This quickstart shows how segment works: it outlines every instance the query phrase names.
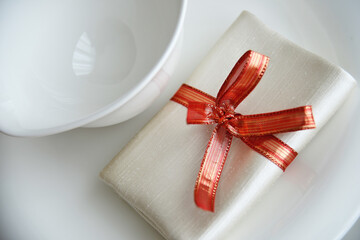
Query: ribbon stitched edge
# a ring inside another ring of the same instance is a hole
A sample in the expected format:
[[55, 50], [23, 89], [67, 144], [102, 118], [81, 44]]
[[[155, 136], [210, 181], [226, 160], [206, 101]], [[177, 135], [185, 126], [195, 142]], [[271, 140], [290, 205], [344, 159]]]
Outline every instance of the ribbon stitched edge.
[[214, 212], [215, 198], [217, 188], [221, 173], [229, 151], [233, 137], [238, 137], [251, 148], [267, 158], [284, 171], [295, 158], [298, 153], [285, 143], [272, 134], [316, 128], [311, 106], [305, 106], [274, 112], [249, 115], [243, 115], [235, 112], [236, 107], [246, 98], [259, 82], [264, 74], [269, 61], [268, 57], [259, 53], [249, 50], [238, 60], [221, 87], [216, 98], [204, 92], [184, 83], [170, 100], [180, 104], [188, 108], [187, 119], [187, 124], [217, 124], [208, 143], [199, 171], [194, 190], [194, 200], [197, 206], [205, 210]]

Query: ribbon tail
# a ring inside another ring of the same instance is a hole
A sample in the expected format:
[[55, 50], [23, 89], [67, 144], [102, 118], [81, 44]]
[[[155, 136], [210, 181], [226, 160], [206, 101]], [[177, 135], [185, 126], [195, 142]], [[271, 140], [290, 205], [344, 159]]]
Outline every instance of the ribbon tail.
[[241, 137], [241, 140], [254, 150], [261, 154], [267, 158], [279, 167], [284, 171], [288, 166], [297, 156], [297, 152], [288, 145], [276, 137], [272, 135], [265, 135], [263, 136], [259, 136]]
[[198, 207], [208, 211], [214, 212], [214, 205], [216, 192], [221, 173], [229, 151], [232, 140], [232, 135], [221, 125], [217, 125], [213, 132], [206, 149], [201, 165], [200, 169], [195, 186], [194, 193], [194, 198], [195, 202]]

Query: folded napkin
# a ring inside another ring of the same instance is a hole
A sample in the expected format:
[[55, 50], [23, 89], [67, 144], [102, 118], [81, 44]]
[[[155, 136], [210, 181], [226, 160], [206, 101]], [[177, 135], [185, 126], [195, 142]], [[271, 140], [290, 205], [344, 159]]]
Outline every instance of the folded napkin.
[[[226, 235], [255, 203], [276, 179], [283, 173], [281, 169], [270, 161], [250, 148], [239, 139], [234, 138], [218, 187], [214, 213], [203, 211], [194, 204], [193, 190], [203, 155], [214, 126], [210, 125], [186, 125], [187, 109], [179, 104], [170, 101], [101, 172], [101, 177], [140, 214], [167, 239], [224, 239]], [[191, 76], [186, 83], [214, 96], [241, 55], [250, 49], [270, 57], [269, 65], [261, 81], [251, 93], [235, 110], [243, 114], [252, 114], [276, 111], [306, 105], [312, 105], [317, 129], [279, 134], [275, 135], [299, 152], [320, 129], [341, 105], [356, 83], [352, 77], [342, 69], [295, 45], [269, 29], [251, 14], [244, 11], [217, 43]]]

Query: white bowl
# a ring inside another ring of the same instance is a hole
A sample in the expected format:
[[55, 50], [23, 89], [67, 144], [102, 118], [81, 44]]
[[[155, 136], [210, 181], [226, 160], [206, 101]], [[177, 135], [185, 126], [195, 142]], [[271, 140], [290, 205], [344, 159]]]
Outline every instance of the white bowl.
[[112, 0], [100, 1], [96, 0], [28, 1], [17, 1], [5, 0], [0, 2], [0, 129], [5, 134], [17, 136], [41, 136], [57, 133], [82, 126], [93, 127], [107, 126], [129, 119], [144, 110], [156, 97], [169, 77], [169, 65], [173, 64], [174, 57], [170, 60], [179, 39], [184, 19], [186, 0]]

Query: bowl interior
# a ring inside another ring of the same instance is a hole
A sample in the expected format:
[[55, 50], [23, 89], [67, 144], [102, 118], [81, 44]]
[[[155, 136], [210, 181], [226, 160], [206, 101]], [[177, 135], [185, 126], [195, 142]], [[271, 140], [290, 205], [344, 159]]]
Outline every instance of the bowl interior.
[[144, 81], [166, 50], [173, 36], [179, 17], [182, 1], [156, 0], [105, 0], [21, 1], [4, 0], [0, 2], [0, 100], [1, 128], [43, 129], [56, 127], [84, 118], [102, 109], [109, 104], [126, 96]]

